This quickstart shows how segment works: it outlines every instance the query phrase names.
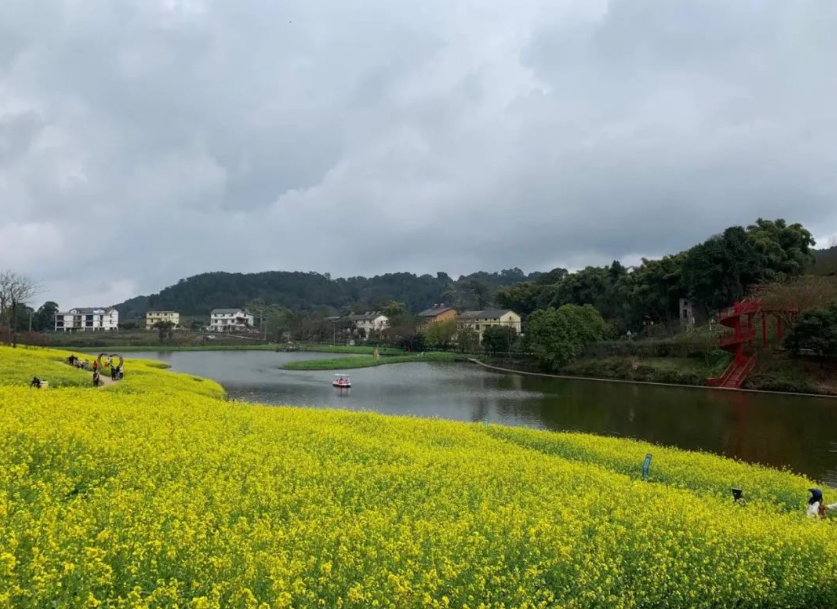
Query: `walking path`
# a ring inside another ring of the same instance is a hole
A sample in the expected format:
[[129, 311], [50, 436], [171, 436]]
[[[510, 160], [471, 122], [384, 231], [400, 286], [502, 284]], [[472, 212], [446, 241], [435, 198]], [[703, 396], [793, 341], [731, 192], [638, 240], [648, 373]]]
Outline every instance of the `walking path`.
[[[110, 376], [100, 374], [99, 380], [100, 386], [105, 387], [111, 386], [112, 385], [116, 382], [112, 380]], [[92, 378], [92, 373], [91, 375], [91, 380]]]

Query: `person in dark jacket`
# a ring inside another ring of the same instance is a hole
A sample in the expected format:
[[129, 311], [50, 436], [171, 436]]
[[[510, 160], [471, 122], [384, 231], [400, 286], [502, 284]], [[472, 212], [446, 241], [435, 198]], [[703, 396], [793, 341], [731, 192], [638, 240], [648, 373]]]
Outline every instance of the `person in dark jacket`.
[[837, 503], [827, 505], [824, 503], [822, 491], [818, 488], [809, 489], [811, 496], [808, 500], [808, 504], [807, 515], [810, 517], [815, 517], [826, 518], [826, 510], [837, 510]]

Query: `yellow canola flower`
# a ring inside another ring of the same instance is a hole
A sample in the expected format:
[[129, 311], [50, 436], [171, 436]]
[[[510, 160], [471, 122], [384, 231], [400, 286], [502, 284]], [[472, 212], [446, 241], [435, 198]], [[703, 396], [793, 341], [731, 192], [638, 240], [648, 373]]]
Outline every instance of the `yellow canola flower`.
[[[53, 350], [0, 348], [0, 607], [31, 608], [49, 606], [252, 608], [353, 607], [506, 607], [837, 607], [837, 525], [804, 517], [805, 490], [816, 483], [801, 476], [709, 455], [608, 438], [327, 410], [270, 407], [229, 402], [216, 382], [164, 371], [156, 364], [128, 359], [125, 380], [105, 390], [89, 387], [89, 374], [62, 363], [69, 353]], [[26, 388], [27, 381], [45, 370], [63, 380], [44, 392]], [[655, 454], [650, 481], [639, 481], [638, 465], [648, 450]], [[734, 505], [728, 495], [730, 485], [751, 489], [746, 506]]]

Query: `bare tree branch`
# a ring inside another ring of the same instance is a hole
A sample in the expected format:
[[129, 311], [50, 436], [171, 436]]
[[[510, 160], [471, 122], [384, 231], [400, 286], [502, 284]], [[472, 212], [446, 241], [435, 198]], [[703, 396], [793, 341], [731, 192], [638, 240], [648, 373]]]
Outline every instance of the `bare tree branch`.
[[39, 283], [27, 276], [10, 270], [0, 271], [0, 322], [4, 321], [9, 330], [9, 338], [11, 346], [16, 347], [17, 343], [17, 318], [19, 306], [28, 304], [40, 289]]

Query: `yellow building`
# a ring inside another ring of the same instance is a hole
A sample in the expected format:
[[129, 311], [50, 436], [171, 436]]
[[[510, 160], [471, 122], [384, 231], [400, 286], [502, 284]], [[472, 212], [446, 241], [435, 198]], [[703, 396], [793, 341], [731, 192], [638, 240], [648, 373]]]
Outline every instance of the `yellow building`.
[[458, 311], [452, 307], [448, 307], [443, 304], [435, 304], [434, 306], [421, 312], [417, 316], [419, 321], [418, 325], [420, 329], [425, 330], [433, 323], [439, 323], [454, 320], [459, 316]]
[[178, 312], [170, 311], [149, 311], [146, 315], [146, 329], [149, 330], [153, 329], [155, 324], [159, 322], [171, 322], [176, 327], [180, 325], [180, 315]]
[[460, 322], [468, 327], [479, 335], [480, 343], [482, 340], [483, 333], [488, 327], [499, 326], [513, 328], [517, 334], [521, 334], [521, 316], [510, 310], [490, 309], [479, 311], [467, 311], [462, 313], [458, 318]]

